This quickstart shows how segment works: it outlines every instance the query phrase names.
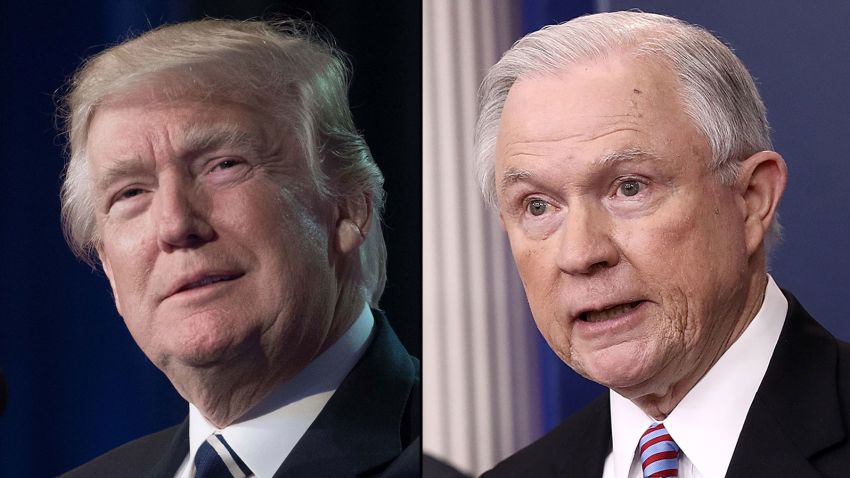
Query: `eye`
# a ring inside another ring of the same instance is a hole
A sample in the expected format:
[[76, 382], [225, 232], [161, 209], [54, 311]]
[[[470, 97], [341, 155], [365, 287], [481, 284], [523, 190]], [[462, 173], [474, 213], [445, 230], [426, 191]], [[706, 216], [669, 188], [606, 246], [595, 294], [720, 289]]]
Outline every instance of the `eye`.
[[623, 196], [631, 197], [636, 195], [639, 193], [643, 186], [641, 183], [636, 180], [627, 180], [619, 185], [618, 190]]
[[127, 188], [120, 190], [114, 195], [110, 199], [107, 205], [110, 211], [114, 206], [124, 210], [135, 207], [140, 204], [141, 199], [137, 199], [149, 191], [143, 187], [127, 187]]
[[204, 177], [204, 181], [208, 181], [210, 184], [229, 185], [238, 183], [246, 178], [251, 169], [251, 163], [248, 159], [238, 156], [220, 156], [215, 158], [211, 158], [201, 165], [200, 176]]
[[527, 209], [530, 214], [534, 216], [539, 216], [545, 213], [548, 208], [548, 204], [544, 201], [540, 199], [532, 199], [528, 204]]
[[122, 191], [118, 197], [119, 200], [124, 199], [129, 199], [137, 196], [143, 193], [144, 190], [137, 188], [133, 188]]
[[221, 169], [221, 170], [233, 168], [239, 164], [239, 161], [235, 159], [226, 159], [214, 165], [213, 171], [217, 169]]

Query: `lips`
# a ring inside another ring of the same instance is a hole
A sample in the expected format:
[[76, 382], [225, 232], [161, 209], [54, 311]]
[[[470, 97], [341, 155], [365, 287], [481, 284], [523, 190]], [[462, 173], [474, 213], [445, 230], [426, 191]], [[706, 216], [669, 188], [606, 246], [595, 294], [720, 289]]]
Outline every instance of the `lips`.
[[621, 303], [599, 308], [586, 310], [578, 314], [578, 318], [583, 321], [592, 323], [601, 322], [618, 318], [629, 312], [640, 305], [644, 301], [634, 301], [632, 302]]
[[170, 297], [180, 293], [208, 286], [216, 283], [232, 281], [241, 277], [244, 273], [228, 272], [204, 272], [191, 275], [185, 276], [176, 282], [177, 285], [168, 293], [166, 297]]

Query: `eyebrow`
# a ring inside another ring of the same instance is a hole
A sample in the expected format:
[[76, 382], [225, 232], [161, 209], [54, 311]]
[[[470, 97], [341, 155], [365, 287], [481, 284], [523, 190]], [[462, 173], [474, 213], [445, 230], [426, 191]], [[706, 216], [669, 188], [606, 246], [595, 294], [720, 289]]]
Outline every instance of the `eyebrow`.
[[237, 124], [232, 123], [211, 126], [204, 126], [192, 125], [186, 132], [184, 137], [182, 146], [184, 150], [193, 155], [228, 146], [244, 147], [253, 152], [259, 152], [263, 143], [262, 138], [258, 138], [255, 134], [251, 134], [246, 131]]
[[504, 190], [508, 188], [512, 185], [516, 183], [521, 182], [531, 177], [532, 175], [529, 171], [512, 167], [508, 167], [505, 171], [500, 182], [500, 189]]
[[145, 169], [143, 160], [137, 155], [132, 157], [117, 159], [107, 168], [102, 176], [98, 178], [95, 184], [95, 190], [99, 192], [105, 191], [113, 182], [122, 177], [129, 176], [140, 173]]
[[[631, 162], [654, 161], [659, 160], [659, 156], [650, 150], [634, 147], [607, 153], [591, 164], [596, 168], [603, 169], [621, 163]], [[513, 167], [509, 167], [505, 171], [502, 176], [499, 186], [502, 191], [517, 183], [525, 181], [533, 178], [534, 174], [527, 170]]]

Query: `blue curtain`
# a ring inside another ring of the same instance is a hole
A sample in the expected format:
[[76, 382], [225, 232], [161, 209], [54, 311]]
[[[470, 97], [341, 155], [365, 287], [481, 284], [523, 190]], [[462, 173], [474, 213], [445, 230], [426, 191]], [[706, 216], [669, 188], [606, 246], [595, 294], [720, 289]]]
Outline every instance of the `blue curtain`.
[[[0, 420], [0, 476], [54, 476], [122, 442], [180, 421], [187, 407], [163, 376], [139, 351], [113, 307], [108, 286], [102, 275], [77, 262], [64, 243], [59, 224], [59, 174], [63, 166], [62, 142], [54, 125], [55, 95], [83, 58], [134, 32], [144, 31], [161, 23], [182, 20], [186, 13], [180, 2], [158, 1], [87, 1], [75, 2], [3, 2], [1, 11], [3, 60], [2, 143], [2, 161], [5, 173], [0, 176], [0, 244], [2, 323], [0, 330], [0, 365], [5, 371], [10, 389], [6, 413]], [[97, 419], [112, 416], [111, 422]]]

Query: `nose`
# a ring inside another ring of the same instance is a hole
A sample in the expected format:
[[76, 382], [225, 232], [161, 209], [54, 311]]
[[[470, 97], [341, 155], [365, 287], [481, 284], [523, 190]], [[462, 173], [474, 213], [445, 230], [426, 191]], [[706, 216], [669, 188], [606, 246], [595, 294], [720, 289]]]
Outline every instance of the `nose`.
[[172, 252], [179, 249], [196, 248], [214, 239], [215, 233], [208, 220], [207, 213], [207, 208], [201, 195], [193, 189], [191, 184], [178, 178], [161, 178], [155, 197], [155, 216], [157, 237], [159, 248], [165, 252]]
[[575, 275], [588, 275], [614, 266], [619, 262], [620, 252], [612, 238], [611, 221], [607, 215], [593, 207], [571, 207], [562, 226], [560, 249], [557, 258], [559, 268], [565, 273]]

